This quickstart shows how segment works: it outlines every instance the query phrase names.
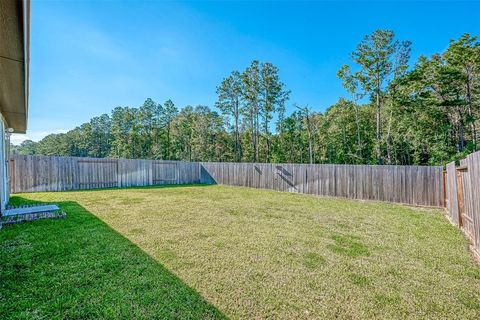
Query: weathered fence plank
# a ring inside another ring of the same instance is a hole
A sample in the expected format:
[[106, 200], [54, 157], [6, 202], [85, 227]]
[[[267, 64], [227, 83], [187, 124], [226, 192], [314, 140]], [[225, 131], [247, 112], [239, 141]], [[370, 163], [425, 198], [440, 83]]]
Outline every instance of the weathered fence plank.
[[460, 162], [461, 167], [457, 168], [454, 162], [447, 164], [445, 176], [442, 167], [349, 165], [311, 164], [221, 163], [117, 159], [106, 159], [70, 157], [33, 156], [15, 155], [11, 158], [12, 192], [25, 192], [56, 191], [116, 187], [143, 186], [161, 184], [188, 184], [192, 183], [219, 184], [312, 194], [316, 195], [368, 200], [375, 200], [435, 207], [446, 207], [448, 216], [451, 222], [461, 228], [472, 241], [476, 250], [480, 253], [480, 152], [475, 152]]
[[471, 241], [474, 249], [480, 257], [480, 151], [467, 156], [467, 158], [460, 161], [460, 167], [456, 166], [455, 161], [446, 165], [446, 213], [450, 221], [455, 225], [460, 228]]
[[468, 180], [466, 182], [464, 192], [465, 196], [464, 200], [465, 216], [469, 221], [465, 227], [469, 229], [469, 235], [471, 236], [473, 244], [479, 255], [480, 255], [480, 151], [467, 156], [465, 163], [467, 167]]
[[271, 164], [207, 163], [203, 162], [201, 166], [200, 181], [204, 183], [215, 183], [236, 186], [241, 186], [292, 192], [306, 193], [324, 196], [342, 197], [346, 198], [384, 201], [438, 207], [444, 207], [443, 167], [403, 166], [336, 165], [322, 164], [309, 165], [301, 164]]
[[200, 173], [199, 164], [179, 161], [135, 160], [125, 159], [104, 159], [81, 157], [60, 157], [15, 155], [11, 158], [12, 164], [12, 192], [25, 192], [58, 191], [118, 187], [143, 186], [158, 184], [177, 184], [200, 183]]
[[12, 159], [13, 166], [12, 192], [56, 191], [114, 187], [141, 186], [163, 184], [213, 183], [309, 194], [367, 200], [375, 200], [438, 207], [443, 207], [443, 167], [396, 166], [341, 165], [319, 164], [310, 165], [302, 164], [228, 163], [199, 163], [176, 161], [109, 159], [65, 157], [31, 156], [14, 155]]

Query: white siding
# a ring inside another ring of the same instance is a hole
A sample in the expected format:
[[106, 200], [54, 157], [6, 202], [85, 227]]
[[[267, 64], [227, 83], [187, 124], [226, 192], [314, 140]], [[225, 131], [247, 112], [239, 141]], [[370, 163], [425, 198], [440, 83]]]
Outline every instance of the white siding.
[[0, 212], [3, 212], [8, 201], [9, 193], [9, 180], [8, 173], [9, 175], [8, 164], [8, 145], [9, 141], [7, 137], [6, 131], [6, 126], [3, 118], [0, 114]]

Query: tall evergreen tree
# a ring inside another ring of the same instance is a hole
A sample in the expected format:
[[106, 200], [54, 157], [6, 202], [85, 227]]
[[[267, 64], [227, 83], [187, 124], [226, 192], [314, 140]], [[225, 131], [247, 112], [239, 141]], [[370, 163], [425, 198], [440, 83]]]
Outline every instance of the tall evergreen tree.
[[164, 115], [163, 120], [165, 124], [166, 128], [166, 159], [172, 159], [171, 140], [171, 127], [172, 122], [178, 114], [178, 110], [172, 101], [173, 100], [168, 100], [163, 104], [164, 110]]
[[260, 64], [258, 60], [254, 60], [247, 69], [243, 72], [242, 77], [244, 89], [243, 92], [243, 97], [245, 104], [243, 108], [244, 118], [247, 123], [246, 124], [250, 131], [251, 147], [251, 161], [255, 163], [258, 159], [258, 150], [260, 130], [260, 115], [261, 95], [260, 97], [261, 85]]
[[265, 144], [265, 156], [264, 158], [265, 162], [270, 162], [271, 158], [270, 157], [270, 126], [274, 113], [278, 111], [285, 103], [288, 99], [290, 93], [284, 89], [284, 84], [280, 81], [278, 68], [272, 64], [267, 62], [261, 64], [260, 71], [261, 82], [260, 87], [260, 91], [261, 103], [260, 110], [263, 120], [263, 125]]
[[410, 49], [410, 41], [405, 41], [401, 42], [395, 39], [394, 32], [389, 30], [375, 30], [371, 35], [367, 35], [357, 46], [356, 51], [352, 52], [352, 59], [358, 65], [359, 70], [355, 75], [363, 89], [371, 98], [374, 101], [376, 109], [376, 155], [378, 163], [383, 163], [383, 159], [381, 141], [381, 113], [382, 101], [386, 88], [391, 80], [406, 69], [409, 57]]
[[226, 78], [225, 78], [217, 88], [218, 101], [216, 105], [222, 113], [228, 117], [231, 117], [233, 122], [234, 147], [235, 161], [240, 162], [242, 159], [242, 148], [240, 136], [241, 107], [243, 88], [242, 76], [238, 71], [234, 71]]

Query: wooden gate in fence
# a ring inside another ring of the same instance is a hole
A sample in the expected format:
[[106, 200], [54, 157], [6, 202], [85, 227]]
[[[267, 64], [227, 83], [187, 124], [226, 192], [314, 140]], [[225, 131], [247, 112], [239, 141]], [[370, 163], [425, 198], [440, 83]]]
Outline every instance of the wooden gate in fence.
[[460, 161], [460, 166], [456, 166], [455, 161], [446, 165], [446, 202], [447, 216], [452, 223], [460, 228], [469, 239], [471, 240], [475, 250], [480, 254], [480, 151], [467, 156], [467, 158]]

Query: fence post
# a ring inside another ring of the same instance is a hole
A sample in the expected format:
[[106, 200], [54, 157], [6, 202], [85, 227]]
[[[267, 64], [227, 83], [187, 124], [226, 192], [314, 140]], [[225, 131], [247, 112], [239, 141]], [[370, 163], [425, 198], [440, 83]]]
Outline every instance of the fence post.
[[[122, 184], [120, 176], [120, 168], [119, 168], [121, 164], [120, 161], [120, 159], [116, 159], [116, 173], [117, 183], [117, 187], [120, 188]], [[124, 166], [127, 165], [125, 162]]]
[[444, 208], [447, 208], [447, 185], [446, 180], [447, 182], [447, 172], [445, 169], [443, 172], [443, 195], [444, 199], [443, 204]]
[[456, 169], [456, 181], [457, 187], [458, 217], [459, 227], [463, 227], [464, 223], [463, 219], [464, 211], [464, 199], [463, 188], [461, 171], [463, 171], [464, 167], [460, 167]]
[[13, 155], [10, 159], [10, 193], [15, 193], [15, 165]]

